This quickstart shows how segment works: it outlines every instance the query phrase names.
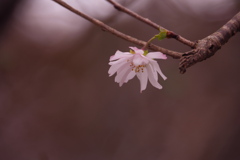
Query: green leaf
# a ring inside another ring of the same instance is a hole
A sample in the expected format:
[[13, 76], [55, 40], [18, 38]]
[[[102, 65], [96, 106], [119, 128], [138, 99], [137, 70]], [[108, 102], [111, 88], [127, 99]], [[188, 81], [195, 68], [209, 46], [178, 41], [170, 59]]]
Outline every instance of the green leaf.
[[155, 37], [159, 39], [157, 40], [161, 40], [165, 38], [166, 38], [167, 34], [167, 30], [163, 29], [160, 29], [159, 35], [158, 33]]
[[146, 56], [148, 54], [148, 50], [144, 50], [144, 54], [142, 55]]

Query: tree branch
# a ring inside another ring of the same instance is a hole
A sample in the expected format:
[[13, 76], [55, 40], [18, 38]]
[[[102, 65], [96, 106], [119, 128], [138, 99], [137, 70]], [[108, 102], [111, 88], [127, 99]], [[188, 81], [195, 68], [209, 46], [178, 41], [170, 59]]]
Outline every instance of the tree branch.
[[[52, 0], [55, 2], [72, 12], [78, 15], [96, 25], [102, 28], [102, 30], [107, 31], [123, 39], [133, 43], [137, 45], [144, 46], [148, 43], [144, 41], [143, 41], [125, 34], [113, 28], [98, 20], [83, 13], [77, 10], [61, 0]], [[158, 46], [153, 44], [150, 44], [148, 45], [149, 49], [156, 51], [159, 51], [165, 54], [174, 58], [178, 59], [181, 57], [182, 53], [181, 53], [174, 51], [169, 50]]]
[[169, 38], [173, 38], [186, 45], [192, 48], [196, 47], [195, 46], [195, 43], [171, 31], [170, 31], [163, 27], [155, 23], [149, 19], [147, 18], [145, 18], [138, 14], [126, 8], [120, 4], [112, 0], [105, 0], [107, 1], [113, 5], [117, 10], [124, 12], [133, 17], [149, 25], [158, 30], [161, 29], [163, 29], [167, 31], [168, 32], [167, 37]]
[[226, 43], [228, 42], [228, 40], [238, 32], [240, 32], [240, 12], [237, 14], [230, 20], [218, 30], [212, 34], [203, 39], [197, 41], [196, 46], [194, 49], [184, 54], [183, 55], [180, 60], [180, 66], [179, 64], [180, 73], [185, 73], [187, 68], [212, 56]]
[[[240, 12], [218, 30], [212, 34], [194, 43], [172, 32], [167, 30], [167, 36], [169, 38], [174, 38], [183, 43], [189, 46], [193, 49], [183, 54], [182, 53], [166, 49], [153, 44], [148, 44], [148, 48], [155, 51], [159, 51], [165, 54], [174, 58], [179, 59], [180, 57], [180, 63], [179, 65], [180, 73], [185, 73], [187, 68], [212, 56], [233, 36], [238, 32], [240, 32]], [[66, 3], [61, 0], [52, 0], [55, 2], [64, 7], [70, 11], [78, 15], [96, 25], [104, 30], [109, 32], [116, 36], [140, 46], [146, 46], [147, 42], [138, 39], [130, 36], [119, 31], [94, 18], [87, 15], [75, 9]], [[144, 18], [134, 12], [129, 10], [117, 3], [111, 0], [106, 0], [115, 6], [118, 10], [123, 11], [136, 18], [144, 22], [157, 29], [161, 28], [166, 30], [166, 29], [160, 26], [146, 18]]]

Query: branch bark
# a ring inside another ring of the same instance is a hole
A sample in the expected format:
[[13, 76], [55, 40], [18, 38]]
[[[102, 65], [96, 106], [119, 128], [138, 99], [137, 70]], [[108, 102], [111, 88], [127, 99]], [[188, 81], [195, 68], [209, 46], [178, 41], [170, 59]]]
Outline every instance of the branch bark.
[[107, 1], [113, 5], [117, 10], [124, 12], [133, 17], [149, 25], [158, 30], [161, 29], [163, 29], [167, 31], [168, 32], [167, 37], [168, 38], [173, 38], [186, 45], [192, 48], [196, 47], [195, 46], [195, 43], [183, 37], [182, 36], [175, 33], [174, 32], [167, 29], [159, 25], [147, 18], [145, 18], [138, 14], [130, 10], [118, 3], [112, 0], [105, 0]]
[[[55, 2], [72, 12], [78, 15], [96, 25], [99, 27], [101, 27], [102, 30], [107, 31], [123, 39], [133, 43], [140, 46], [144, 46], [148, 43], [144, 41], [143, 41], [128, 35], [121, 32], [107, 25], [101, 21], [98, 20], [83, 13], [77, 10], [66, 3], [64, 1], [60, 0], [52, 0]], [[182, 55], [182, 53], [166, 49], [153, 44], [149, 44], [148, 47], [150, 49], [155, 51], [159, 51], [165, 54], [174, 58], [179, 59]]]
[[[179, 65], [180, 73], [185, 73], [187, 68], [212, 56], [233, 36], [238, 32], [240, 32], [240, 12], [237, 14], [229, 21], [218, 30], [212, 34], [196, 42], [195, 43], [184, 38], [179, 35], [177, 35], [173, 32], [166, 29], [153, 22], [146, 18], [145, 18], [113, 1], [114, 0], [106, 0], [115, 6], [119, 10], [125, 12], [135, 18], [157, 29], [161, 28], [167, 30], [167, 38], [174, 38], [183, 43], [191, 47], [191, 50], [183, 54], [182, 53], [166, 49], [153, 44], [148, 44], [148, 48], [155, 51], [159, 51], [165, 54], [174, 58], [179, 59], [180, 57], [180, 63]], [[107, 31], [123, 39], [138, 45], [142, 46], [146, 46], [147, 42], [138, 39], [130, 36], [119, 31], [94, 18], [87, 15], [75, 9], [66, 3], [61, 0], [52, 0], [57, 3], [74, 13], [89, 21], [102, 29], [102, 30]]]
[[197, 63], [207, 59], [208, 58], [214, 55], [224, 44], [228, 42], [228, 40], [238, 32], [240, 32], [240, 12], [239, 12], [230, 20], [218, 30], [212, 34], [203, 39], [197, 41], [195, 48], [184, 54], [182, 56], [180, 59], [179, 70], [180, 68], [180, 73], [185, 73], [187, 68], [188, 68]]

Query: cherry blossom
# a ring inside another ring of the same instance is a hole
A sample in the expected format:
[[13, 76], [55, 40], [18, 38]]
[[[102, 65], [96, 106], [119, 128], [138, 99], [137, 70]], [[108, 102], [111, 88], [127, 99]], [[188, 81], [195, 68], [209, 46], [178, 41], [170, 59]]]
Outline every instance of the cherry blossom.
[[122, 52], [118, 50], [114, 55], [110, 57], [110, 60], [109, 65], [112, 65], [111, 66], [108, 72], [110, 77], [116, 73], [115, 82], [119, 83], [120, 88], [124, 83], [126, 83], [136, 75], [140, 81], [140, 92], [141, 92], [146, 89], [148, 80], [149, 80], [151, 84], [155, 87], [162, 90], [162, 86], [158, 83], [158, 73], [165, 81], [167, 78], [162, 72], [156, 60], [153, 59], [167, 59], [167, 56], [160, 52], [149, 52], [145, 50], [139, 49], [135, 47], [128, 47], [131, 49], [130, 52]]

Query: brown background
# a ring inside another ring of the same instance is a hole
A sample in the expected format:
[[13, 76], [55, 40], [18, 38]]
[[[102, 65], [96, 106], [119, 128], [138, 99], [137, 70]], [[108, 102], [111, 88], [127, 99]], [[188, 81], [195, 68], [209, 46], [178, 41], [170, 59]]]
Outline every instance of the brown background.
[[[227, 160], [240, 160], [240, 78], [239, 74], [240, 64], [240, 33], [235, 36], [213, 57], [192, 67], [183, 75], [179, 74], [178, 67], [178, 61], [170, 57], [165, 61], [159, 61], [161, 69], [168, 78], [166, 81], [159, 80], [163, 86], [163, 90], [158, 90], [149, 84], [145, 92], [139, 94], [140, 86], [139, 81], [135, 78], [120, 88], [113, 78], [107, 75], [109, 57], [114, 54], [116, 50], [127, 51], [132, 44], [116, 37], [92, 25], [88, 25], [84, 32], [80, 31], [75, 33], [75, 37], [71, 38], [62, 36], [60, 40], [39, 39], [39, 41], [34, 41], [25, 34], [33, 28], [21, 26], [21, 21], [28, 21], [19, 15], [14, 15], [7, 27], [2, 33], [0, 47], [0, 160], [7, 160]], [[184, 3], [180, 6], [167, 0], [158, 1], [149, 0], [148, 4], [143, 6], [136, 1], [125, 1], [125, 5], [144, 16], [179, 34], [194, 41], [205, 37], [219, 28], [238, 12], [240, 5], [238, 1], [219, 1], [219, 3], [233, 3], [233, 7], [222, 13], [218, 5], [214, 5], [198, 14]], [[152, 36], [157, 33], [154, 29], [134, 19], [114, 10], [107, 18], [101, 20], [123, 32], [147, 41]], [[153, 41], [160, 46], [183, 52], [190, 49], [174, 40], [167, 39], [162, 41]], [[28, 9], [28, 1], [21, 3], [16, 13], [19, 14]], [[46, 34], [50, 37], [56, 37], [59, 35], [50, 32], [46, 33], [39, 30], [40, 34]]]

